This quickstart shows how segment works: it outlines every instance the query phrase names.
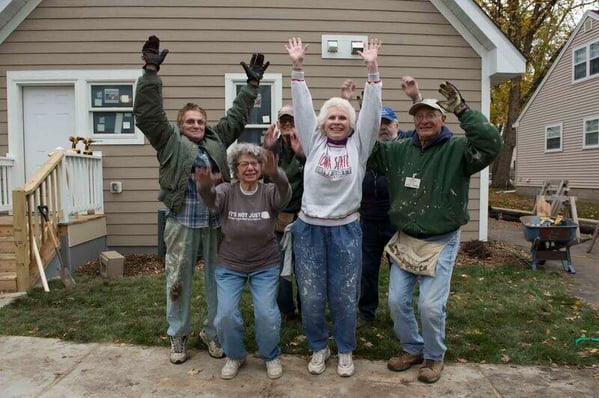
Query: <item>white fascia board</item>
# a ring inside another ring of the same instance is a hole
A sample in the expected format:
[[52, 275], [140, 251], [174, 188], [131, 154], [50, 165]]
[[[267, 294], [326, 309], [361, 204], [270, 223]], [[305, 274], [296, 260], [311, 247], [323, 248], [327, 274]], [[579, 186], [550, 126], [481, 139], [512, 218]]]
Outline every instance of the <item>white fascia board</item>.
[[2, 44], [11, 33], [16, 30], [20, 23], [24, 21], [27, 17], [41, 2], [41, 0], [28, 0], [18, 13], [0, 30], [0, 44]]
[[525, 72], [526, 68], [526, 59], [485, 13], [482, 9], [471, 0], [431, 0], [431, 2], [481, 57], [486, 58], [484, 74], [491, 79], [492, 85], [494, 85]]

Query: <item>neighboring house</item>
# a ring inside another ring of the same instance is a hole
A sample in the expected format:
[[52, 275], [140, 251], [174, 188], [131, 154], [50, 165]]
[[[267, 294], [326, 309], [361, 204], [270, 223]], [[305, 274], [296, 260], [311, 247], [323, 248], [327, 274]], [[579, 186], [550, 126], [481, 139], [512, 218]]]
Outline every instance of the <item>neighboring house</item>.
[[[160, 72], [164, 82], [164, 103], [169, 119], [175, 120], [177, 110], [187, 102], [195, 102], [206, 108], [210, 123], [216, 122], [230, 105], [237, 88], [246, 82], [239, 61], [249, 62], [252, 52], [263, 52], [271, 64], [263, 81], [261, 95], [248, 126], [248, 139], [255, 139], [276, 117], [277, 108], [290, 100], [290, 62], [283, 45], [289, 37], [298, 36], [310, 45], [306, 62], [306, 74], [317, 109], [328, 98], [337, 94], [344, 79], [350, 78], [362, 85], [366, 78], [364, 66], [359, 57], [351, 54], [352, 42], [377, 37], [384, 42], [380, 58], [384, 102], [398, 113], [403, 130], [410, 128], [411, 120], [407, 113], [410, 103], [400, 88], [400, 76], [411, 75], [418, 79], [424, 97], [436, 97], [439, 84], [445, 80], [454, 82], [471, 105], [488, 114], [492, 86], [524, 72], [525, 59], [474, 1], [425, 0], [354, 0], [338, 2], [280, 0], [275, 2], [221, 1], [193, 1], [12, 0], [0, 12], [0, 154], [9, 153], [14, 160], [14, 186], [22, 185], [56, 146], [69, 147], [68, 135], [76, 135], [97, 140], [92, 149], [102, 152], [107, 243], [110, 248], [122, 251], [155, 251], [157, 244], [157, 214], [162, 205], [158, 200], [158, 163], [153, 149], [135, 127], [131, 111], [136, 79], [141, 72], [140, 49], [149, 35], [156, 34], [170, 53]], [[487, 171], [473, 177], [470, 207], [472, 221], [464, 228], [463, 239], [487, 239]], [[461, 134], [456, 118], [450, 114], [448, 121], [450, 128]], [[123, 192], [111, 193], [112, 182], [120, 183]]]
[[577, 196], [581, 199], [599, 200], [599, 11], [590, 11], [585, 13], [549, 70], [527, 103], [516, 121], [517, 135], [516, 151], [517, 155], [515, 185], [518, 191], [529, 194], [537, 194], [546, 180], [567, 180], [571, 195]]

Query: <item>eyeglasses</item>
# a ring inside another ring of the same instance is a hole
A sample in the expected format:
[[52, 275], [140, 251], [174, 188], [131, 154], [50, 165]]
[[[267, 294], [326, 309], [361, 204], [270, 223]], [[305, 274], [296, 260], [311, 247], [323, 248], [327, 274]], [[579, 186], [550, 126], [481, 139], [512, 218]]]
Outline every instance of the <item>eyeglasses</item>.
[[244, 161], [237, 163], [237, 167], [238, 166], [244, 169], [250, 166], [250, 165], [255, 168], [256, 167], [262, 163], [257, 161], [246, 162], [248, 161]]
[[186, 119], [184, 122], [184, 124], [189, 125], [195, 125], [196, 123], [200, 126], [202, 126], [206, 124], [206, 121], [201, 119]]
[[439, 117], [440, 116], [438, 113], [431, 112], [427, 113], [419, 113], [413, 116], [416, 121], [421, 121], [426, 119], [428, 121], [432, 121]]

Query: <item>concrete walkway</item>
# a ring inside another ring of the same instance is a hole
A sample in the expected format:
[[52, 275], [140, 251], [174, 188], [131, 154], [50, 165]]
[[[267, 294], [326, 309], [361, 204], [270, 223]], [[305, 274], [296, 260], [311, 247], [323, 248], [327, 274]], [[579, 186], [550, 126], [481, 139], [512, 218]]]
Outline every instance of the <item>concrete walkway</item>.
[[305, 357], [283, 355], [284, 376], [276, 381], [266, 378], [265, 368], [259, 359], [251, 357], [235, 379], [227, 381], [220, 379], [220, 370], [225, 360], [212, 359], [203, 351], [192, 351], [192, 358], [182, 365], [172, 365], [167, 361], [167, 348], [106, 344], [76, 344], [54, 339], [2, 336], [0, 340], [1, 365], [0, 374], [0, 396], [5, 397], [237, 397], [428, 397], [560, 397], [599, 397], [598, 369], [578, 369], [527, 367], [507, 365], [448, 364], [440, 381], [430, 386], [416, 381], [416, 368], [400, 373], [388, 371], [384, 361], [356, 360], [356, 374], [349, 378], [337, 377], [335, 370], [337, 360], [334, 356], [329, 359], [327, 371], [318, 377], [307, 373]]

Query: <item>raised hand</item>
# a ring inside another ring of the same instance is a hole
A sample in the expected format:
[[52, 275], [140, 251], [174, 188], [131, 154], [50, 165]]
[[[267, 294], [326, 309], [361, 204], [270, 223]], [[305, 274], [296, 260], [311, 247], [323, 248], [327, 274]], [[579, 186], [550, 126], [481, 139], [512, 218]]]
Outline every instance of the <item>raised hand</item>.
[[412, 99], [413, 103], [421, 101], [422, 99], [416, 79], [410, 76], [403, 76], [401, 85], [402, 89], [407, 96]]
[[168, 49], [165, 49], [161, 52], [159, 51], [160, 41], [158, 37], [152, 34], [146, 41], [142, 49], [142, 59], [144, 60], [144, 64], [143, 68], [147, 69], [149, 65], [153, 65], [156, 70], [158, 71], [162, 62], [163, 62], [167, 55], [169, 51]]
[[305, 158], [306, 157], [300, 142], [294, 130], [289, 135], [290, 142], [290, 146], [295, 155], [298, 156]]
[[447, 81], [440, 85], [439, 93], [441, 93], [448, 100], [444, 101], [437, 101], [437, 104], [443, 108], [448, 112], [451, 112], [459, 116], [469, 108], [458, 89], [454, 85]]
[[275, 128], [276, 124], [271, 124], [268, 128], [263, 140], [263, 147], [266, 149], [270, 149], [274, 147], [277, 142], [278, 137]]
[[340, 96], [340, 97], [350, 101], [352, 100], [355, 94], [356, 89], [356, 85], [353, 81], [348, 79], [344, 81], [341, 87]]
[[264, 162], [262, 171], [264, 175], [271, 177], [277, 175], [278, 171], [278, 167], [279, 157], [275, 153], [270, 150], [264, 150]]
[[293, 64], [293, 68], [297, 70], [301, 70], [303, 66], [303, 60], [306, 53], [309, 45], [307, 43], [304, 47], [301, 38], [291, 38], [285, 46], [286, 50], [287, 50]]
[[378, 56], [378, 51], [382, 44], [382, 42], [375, 38], [370, 40], [369, 42], [364, 42], [364, 47], [363, 51], [358, 51], [357, 54], [363, 58], [366, 64], [376, 63]]
[[213, 185], [214, 179], [211, 172], [210, 168], [206, 167], [196, 167], [194, 173], [194, 180], [201, 186], [209, 186]]
[[248, 78], [247, 83], [251, 82], [255, 85], [258, 85], [260, 81], [263, 77], [264, 73], [270, 64], [270, 62], [264, 63], [264, 55], [261, 53], [253, 53], [251, 60], [249, 65], [244, 62], [240, 62]]

